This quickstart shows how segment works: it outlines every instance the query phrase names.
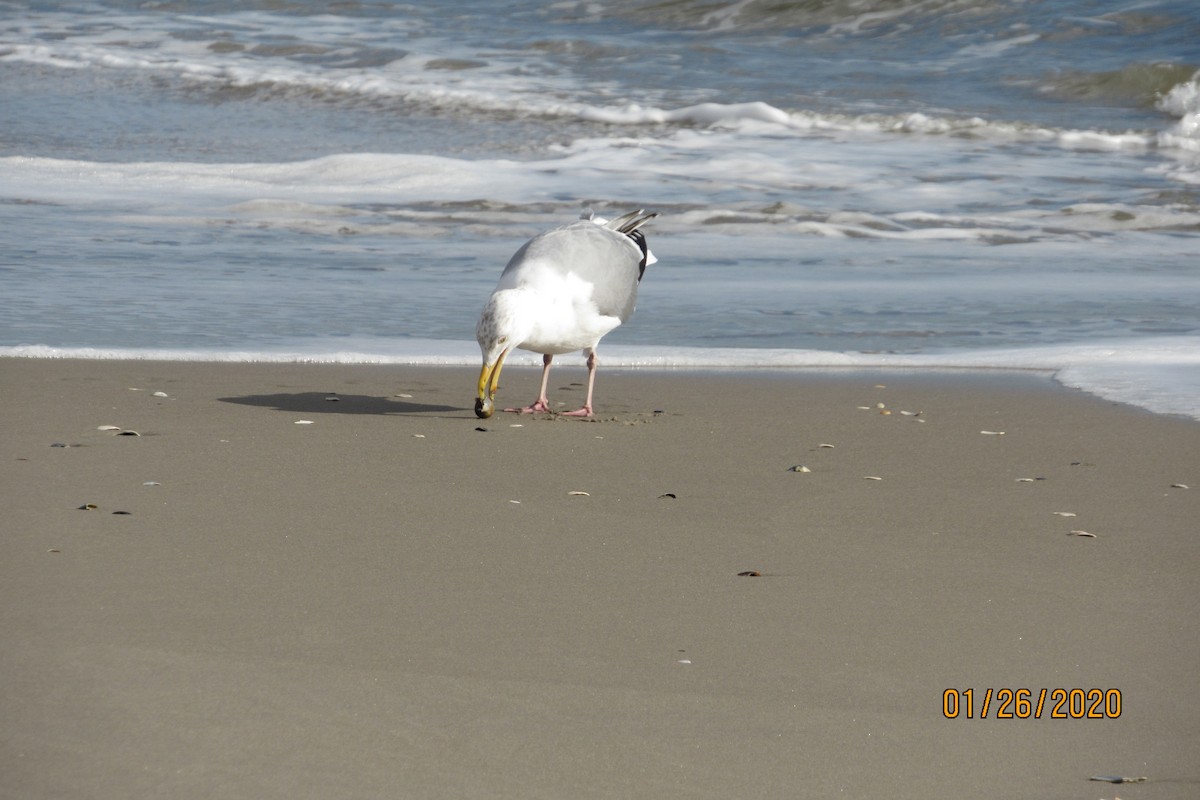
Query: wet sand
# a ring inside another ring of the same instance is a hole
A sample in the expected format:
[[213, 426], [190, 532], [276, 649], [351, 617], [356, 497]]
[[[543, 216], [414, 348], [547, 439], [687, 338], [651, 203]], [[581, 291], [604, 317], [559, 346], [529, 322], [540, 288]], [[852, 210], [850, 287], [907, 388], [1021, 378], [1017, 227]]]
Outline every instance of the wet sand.
[[[596, 420], [472, 415], [475, 369], [0, 359], [3, 523], [0, 559], [0, 796], [18, 798], [567, 798], [598, 797], [1179, 798], [1200, 792], [1200, 533], [1200, 424], [1110, 404], [1029, 373], [816, 372], [710, 373], [600, 370]], [[499, 402], [524, 405], [536, 394], [537, 369], [508, 367]], [[556, 369], [550, 399], [578, 406], [584, 370]], [[1004, 690], [1030, 689], [1028, 719], [1002, 719]], [[1087, 780], [1093, 774], [1149, 778], [1121, 787]], [[945, 718], [945, 690], [960, 700], [958, 719]], [[1068, 697], [1053, 720], [1055, 688]]]

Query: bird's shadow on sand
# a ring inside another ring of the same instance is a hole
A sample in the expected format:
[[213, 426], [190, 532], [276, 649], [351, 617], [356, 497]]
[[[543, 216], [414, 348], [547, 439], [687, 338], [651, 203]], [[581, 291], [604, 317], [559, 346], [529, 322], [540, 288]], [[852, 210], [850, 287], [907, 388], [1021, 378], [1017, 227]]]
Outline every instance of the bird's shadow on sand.
[[283, 393], [217, 398], [220, 402], [259, 407], [292, 413], [319, 414], [405, 415], [463, 413], [474, 417], [473, 409], [464, 407], [414, 402], [404, 399], [374, 396], [338, 394], [319, 392], [302, 392], [298, 393]]

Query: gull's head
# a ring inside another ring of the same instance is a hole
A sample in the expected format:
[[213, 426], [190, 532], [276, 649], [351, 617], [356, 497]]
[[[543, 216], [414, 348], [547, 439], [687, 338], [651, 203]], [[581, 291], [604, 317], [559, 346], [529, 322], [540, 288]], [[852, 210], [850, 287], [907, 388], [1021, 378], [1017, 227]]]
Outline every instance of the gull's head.
[[475, 415], [483, 420], [494, 414], [494, 401], [504, 360], [510, 351], [523, 340], [526, 334], [520, 322], [521, 316], [513, 313], [515, 305], [509, 297], [510, 291], [496, 291], [489, 299], [477, 324], [476, 335], [482, 354], [482, 366], [477, 385], [475, 404]]

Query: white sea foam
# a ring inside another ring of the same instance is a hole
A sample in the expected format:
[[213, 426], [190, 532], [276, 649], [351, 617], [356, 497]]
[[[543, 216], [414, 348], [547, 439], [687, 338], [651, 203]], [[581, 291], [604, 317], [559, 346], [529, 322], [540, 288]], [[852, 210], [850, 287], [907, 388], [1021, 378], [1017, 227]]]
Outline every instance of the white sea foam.
[[[776, 231], [887, 239], [1050, 239], [1116, 231], [1190, 229], [1200, 226], [1200, 209], [1184, 204], [1084, 203], [1063, 207], [1028, 201], [1052, 164], [1030, 165], [1041, 173], [1026, 183], [1000, 179], [999, 169], [1014, 170], [1011, 160], [993, 167], [966, 142], [907, 143], [904, 163], [894, 163], [896, 151], [865, 137], [848, 140], [832, 151], [817, 139], [790, 143], [764, 139], [760, 149], [746, 149], [742, 137], [686, 131], [653, 140], [606, 139], [578, 140], [551, 158], [528, 161], [456, 158], [410, 154], [344, 154], [297, 162], [224, 164], [177, 162], [114, 163], [26, 157], [0, 158], [0, 192], [26, 202], [51, 202], [104, 208], [123, 219], [193, 218], [202, 223], [233, 218], [273, 225], [287, 218], [289, 227], [311, 223], [314, 231], [329, 230], [340, 217], [372, 214], [352, 205], [387, 204], [374, 214], [376, 224], [389, 224], [397, 234], [408, 224], [427, 225], [429, 231], [483, 223], [490, 217], [502, 233], [514, 218], [511, 214], [486, 214], [487, 204], [508, 208], [535, 204], [579, 185], [596, 195], [630, 194], [685, 205], [671, 216], [680, 225], [717, 226], [730, 233], [760, 233], [765, 225]], [[852, 213], [754, 201], [687, 209], [697, 196], [720, 197], [734, 190], [789, 196], [798, 190], [838, 191], [864, 208], [895, 208], [891, 213]], [[976, 178], [944, 171], [948, 153], [956, 150], [975, 160]], [[400, 210], [399, 205], [474, 203], [452, 214]], [[919, 163], [927, 179], [913, 183], [910, 172]], [[975, 215], [960, 212], [967, 207], [991, 209]]]
[[1189, 80], [1175, 86], [1160, 99], [1157, 105], [1159, 109], [1180, 119], [1174, 127], [1159, 135], [1160, 143], [1166, 147], [1173, 147], [1200, 154], [1200, 71]]
[[[15, 44], [0, 52], [0, 61], [24, 62], [73, 69], [110, 69], [172, 75], [184, 80], [239, 89], [259, 87], [278, 90], [301, 90], [322, 95], [383, 99], [450, 111], [565, 118], [623, 126], [700, 126], [753, 133], [767, 130], [798, 132], [895, 133], [937, 136], [968, 136], [1007, 141], [1046, 142], [1064, 147], [1103, 150], [1142, 150], [1156, 148], [1200, 149], [1200, 113], [1195, 110], [1196, 83], [1180, 85], [1161, 101], [1162, 110], [1181, 116], [1181, 122], [1166, 132], [1128, 130], [1122, 131], [1057, 128], [1017, 121], [935, 115], [917, 112], [894, 114], [853, 114], [781, 108], [761, 100], [729, 103], [709, 102], [673, 107], [643, 103], [601, 103], [562, 99], [580, 89], [572, 79], [548, 76], [545, 69], [519, 64], [511, 54], [492, 64], [481, 62], [464, 75], [454, 70], [427, 70], [426, 65], [443, 59], [430, 54], [410, 54], [375, 69], [310, 67], [290, 61], [222, 57], [186, 43], [167, 46], [158, 40], [150, 53], [107, 42]], [[1019, 37], [980, 47], [995, 48], [1017, 46], [1038, 37]], [[613, 93], [598, 84], [588, 90], [603, 95]]]

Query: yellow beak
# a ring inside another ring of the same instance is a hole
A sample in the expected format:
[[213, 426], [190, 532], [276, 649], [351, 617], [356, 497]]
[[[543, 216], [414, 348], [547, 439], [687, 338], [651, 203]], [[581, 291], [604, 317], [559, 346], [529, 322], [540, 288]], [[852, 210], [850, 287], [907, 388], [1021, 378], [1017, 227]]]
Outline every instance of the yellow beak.
[[477, 386], [477, 398], [475, 404], [475, 412], [478, 418], [489, 418], [494, 412], [494, 399], [497, 389], [502, 367], [508, 351], [506, 350], [501, 352], [494, 364], [490, 364], [485, 360], [482, 366]]

